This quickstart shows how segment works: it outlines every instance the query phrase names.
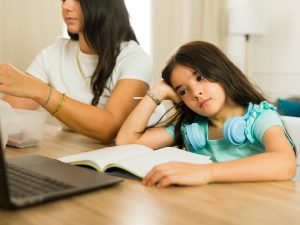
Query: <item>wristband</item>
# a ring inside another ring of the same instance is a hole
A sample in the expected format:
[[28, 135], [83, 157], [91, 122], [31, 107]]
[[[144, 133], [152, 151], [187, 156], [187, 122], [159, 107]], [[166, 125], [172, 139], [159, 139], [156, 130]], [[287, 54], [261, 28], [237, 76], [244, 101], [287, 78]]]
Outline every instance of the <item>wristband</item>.
[[53, 87], [49, 86], [49, 93], [47, 99], [41, 106], [44, 107], [47, 105], [51, 97], [52, 93], [52, 88]]
[[160, 105], [161, 103], [161, 102], [153, 93], [148, 90], [146, 94], [157, 104], [155, 105]]

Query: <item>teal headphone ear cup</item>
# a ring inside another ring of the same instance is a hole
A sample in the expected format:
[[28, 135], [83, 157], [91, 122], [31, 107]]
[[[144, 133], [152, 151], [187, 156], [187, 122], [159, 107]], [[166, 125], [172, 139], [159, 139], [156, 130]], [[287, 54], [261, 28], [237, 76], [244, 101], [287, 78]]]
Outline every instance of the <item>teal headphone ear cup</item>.
[[246, 140], [245, 130], [246, 128], [246, 120], [245, 120], [241, 117], [235, 117], [228, 120], [224, 123], [223, 130], [224, 138], [229, 142], [235, 145], [239, 145], [245, 142]]
[[202, 148], [206, 145], [206, 139], [204, 129], [201, 129], [201, 127], [198, 123], [194, 122], [194, 123], [187, 125], [184, 128], [184, 132], [186, 142], [192, 149], [196, 150]]
[[225, 140], [226, 140], [234, 145], [239, 145], [243, 144], [246, 140], [247, 138], [245, 133], [247, 122], [246, 122], [249, 117], [251, 113], [253, 108], [253, 104], [251, 103], [249, 103], [247, 111], [245, 115], [243, 116], [239, 116], [233, 117], [225, 121], [224, 125], [223, 126], [223, 133]]
[[[230, 143], [234, 145], [240, 145], [244, 143], [247, 139], [245, 132], [247, 124], [248, 119], [251, 114], [253, 108], [253, 104], [249, 103], [247, 111], [244, 116], [238, 116], [230, 118], [224, 123], [223, 130], [224, 138]], [[195, 150], [203, 148], [206, 144], [206, 136], [205, 132], [204, 127], [200, 125], [201, 121], [197, 121], [187, 125], [182, 126], [182, 133], [184, 137], [185, 142], [190, 148]]]

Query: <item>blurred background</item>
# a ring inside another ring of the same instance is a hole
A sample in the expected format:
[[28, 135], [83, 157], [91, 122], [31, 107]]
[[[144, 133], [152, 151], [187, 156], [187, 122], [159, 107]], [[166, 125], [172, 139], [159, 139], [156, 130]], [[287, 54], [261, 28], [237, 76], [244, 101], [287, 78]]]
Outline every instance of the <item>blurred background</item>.
[[[205, 40], [213, 43], [222, 49], [229, 57], [235, 63], [247, 74], [252, 81], [259, 85], [271, 100], [300, 95], [299, 87], [300, 83], [300, 16], [299, 12], [300, 6], [300, 0], [169, 0], [125, 0], [131, 17], [131, 21], [141, 45], [151, 56], [153, 60], [155, 81], [160, 80], [160, 72], [171, 53], [175, 51], [177, 47], [188, 41], [195, 40]], [[24, 71], [41, 49], [54, 42], [57, 36], [66, 35], [60, 13], [60, 0], [0, 0], [0, 62], [10, 63]]]

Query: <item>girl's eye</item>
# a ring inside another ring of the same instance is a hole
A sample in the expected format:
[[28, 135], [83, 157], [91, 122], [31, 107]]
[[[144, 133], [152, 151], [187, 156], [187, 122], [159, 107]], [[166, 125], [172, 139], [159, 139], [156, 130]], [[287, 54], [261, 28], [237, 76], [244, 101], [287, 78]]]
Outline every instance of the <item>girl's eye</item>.
[[203, 80], [204, 79], [201, 75], [197, 74], [196, 76], [196, 80], [199, 81]]
[[193, 71], [193, 75], [195, 76], [196, 81], [200, 81], [204, 79], [205, 79], [199, 72], [195, 71]]
[[187, 93], [187, 90], [185, 89], [181, 89], [180, 91], [180, 89], [176, 92], [178, 92], [178, 95], [183, 96]]

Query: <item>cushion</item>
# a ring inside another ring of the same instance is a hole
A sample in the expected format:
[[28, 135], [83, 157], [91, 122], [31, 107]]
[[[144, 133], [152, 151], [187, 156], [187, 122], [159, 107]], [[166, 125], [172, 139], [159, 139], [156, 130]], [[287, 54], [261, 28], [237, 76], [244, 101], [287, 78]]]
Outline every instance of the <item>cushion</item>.
[[300, 117], [300, 103], [295, 101], [283, 99], [278, 98], [277, 103], [278, 112], [282, 115], [289, 116]]

